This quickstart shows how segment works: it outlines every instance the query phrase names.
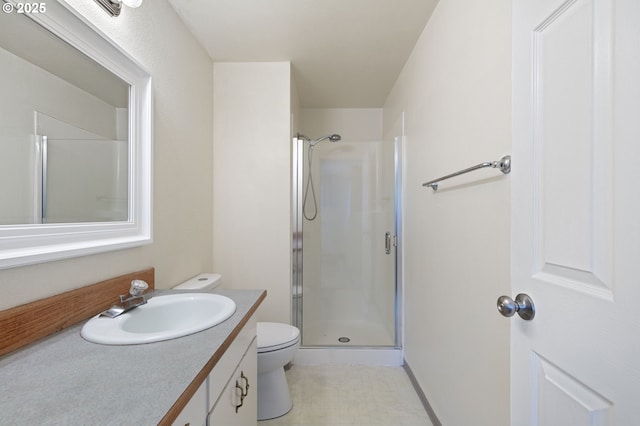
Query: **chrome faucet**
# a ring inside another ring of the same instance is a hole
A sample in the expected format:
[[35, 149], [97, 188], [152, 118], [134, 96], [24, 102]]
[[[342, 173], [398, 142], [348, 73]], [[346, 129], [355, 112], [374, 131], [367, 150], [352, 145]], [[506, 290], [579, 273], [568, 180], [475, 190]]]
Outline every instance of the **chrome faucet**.
[[146, 296], [142, 294], [148, 288], [148, 284], [144, 281], [140, 280], [133, 280], [131, 283], [131, 287], [128, 295], [120, 295], [120, 303], [113, 306], [100, 314], [100, 316], [104, 316], [114, 318], [130, 310], [147, 303]]

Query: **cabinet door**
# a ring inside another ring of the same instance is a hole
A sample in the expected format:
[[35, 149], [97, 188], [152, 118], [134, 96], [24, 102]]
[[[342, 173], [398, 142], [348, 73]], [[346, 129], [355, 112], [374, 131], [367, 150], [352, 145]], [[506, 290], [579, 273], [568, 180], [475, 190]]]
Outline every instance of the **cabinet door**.
[[237, 368], [218, 399], [209, 415], [207, 424], [210, 426], [226, 426], [230, 425], [239, 426], [257, 425], [257, 355], [256, 340], [254, 339], [248, 349]]
[[202, 426], [206, 424], [207, 406], [207, 396], [206, 381], [196, 392], [192, 398], [173, 423], [174, 426]]

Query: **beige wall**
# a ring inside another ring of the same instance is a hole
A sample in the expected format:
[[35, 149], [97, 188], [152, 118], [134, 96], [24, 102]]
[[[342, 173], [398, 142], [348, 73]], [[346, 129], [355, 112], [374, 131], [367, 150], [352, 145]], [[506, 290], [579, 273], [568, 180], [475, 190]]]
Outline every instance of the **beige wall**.
[[211, 167], [212, 145], [212, 62], [206, 53], [194, 39], [165, 0], [146, 1], [138, 10], [125, 8], [119, 18], [109, 17], [94, 1], [78, 0], [67, 0], [68, 4], [100, 31], [110, 38], [152, 74], [154, 94], [154, 130], [153, 165], [154, 171], [153, 244], [143, 247], [0, 271], [0, 310], [123, 274], [152, 266], [156, 267], [156, 287], [166, 288], [198, 273], [212, 269], [212, 172]]
[[327, 135], [336, 133], [341, 135], [343, 141], [377, 141], [381, 139], [382, 129], [382, 118], [383, 112], [382, 108], [301, 108], [300, 115], [299, 132], [313, 140]]
[[223, 286], [238, 289], [267, 288], [268, 295], [260, 310], [259, 320], [290, 322], [291, 312], [291, 193], [290, 189], [291, 167], [291, 71], [289, 62], [268, 63], [215, 63], [214, 68], [214, 211], [213, 215], [214, 237], [214, 270], [223, 275]]
[[291, 97], [291, 124], [290, 122], [291, 130], [291, 136], [296, 135], [299, 131], [300, 109], [299, 96], [296, 83], [292, 72], [291, 75], [290, 83]]
[[405, 111], [405, 173], [404, 248], [405, 357], [441, 422], [447, 425], [508, 425], [509, 418], [509, 323], [496, 312], [495, 303], [498, 296], [510, 293], [509, 220], [510, 180], [492, 168], [443, 183], [437, 193], [421, 186], [423, 182], [484, 161], [493, 161], [510, 152], [510, 0], [471, 2], [464, 0], [441, 0], [396, 84], [385, 106], [384, 137], [391, 137], [402, 131], [402, 112]]

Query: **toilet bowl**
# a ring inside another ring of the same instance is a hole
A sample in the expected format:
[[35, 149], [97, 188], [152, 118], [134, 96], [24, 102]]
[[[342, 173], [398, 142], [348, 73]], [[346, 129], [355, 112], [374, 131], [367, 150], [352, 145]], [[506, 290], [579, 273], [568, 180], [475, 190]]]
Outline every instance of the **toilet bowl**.
[[292, 409], [292, 401], [284, 370], [284, 366], [291, 362], [295, 356], [300, 344], [300, 331], [295, 327], [287, 324], [268, 322], [257, 322], [258, 374], [258, 420], [266, 420], [282, 416]]
[[[287, 324], [268, 322], [257, 322], [257, 357], [258, 371], [257, 386], [258, 420], [266, 420], [282, 416], [292, 409], [292, 401], [284, 370], [284, 366], [291, 362], [295, 356], [300, 344], [300, 332], [298, 328]], [[172, 288], [179, 290], [200, 290], [217, 288], [222, 282], [222, 275], [213, 273], [202, 273]]]

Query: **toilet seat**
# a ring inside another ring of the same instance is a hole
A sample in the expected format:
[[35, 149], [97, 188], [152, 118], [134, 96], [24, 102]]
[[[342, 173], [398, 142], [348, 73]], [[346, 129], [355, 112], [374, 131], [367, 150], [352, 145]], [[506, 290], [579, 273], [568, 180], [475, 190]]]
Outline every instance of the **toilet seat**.
[[300, 332], [298, 328], [287, 324], [268, 322], [257, 322], [257, 352], [260, 353], [276, 351], [282, 349], [295, 345], [299, 342]]

